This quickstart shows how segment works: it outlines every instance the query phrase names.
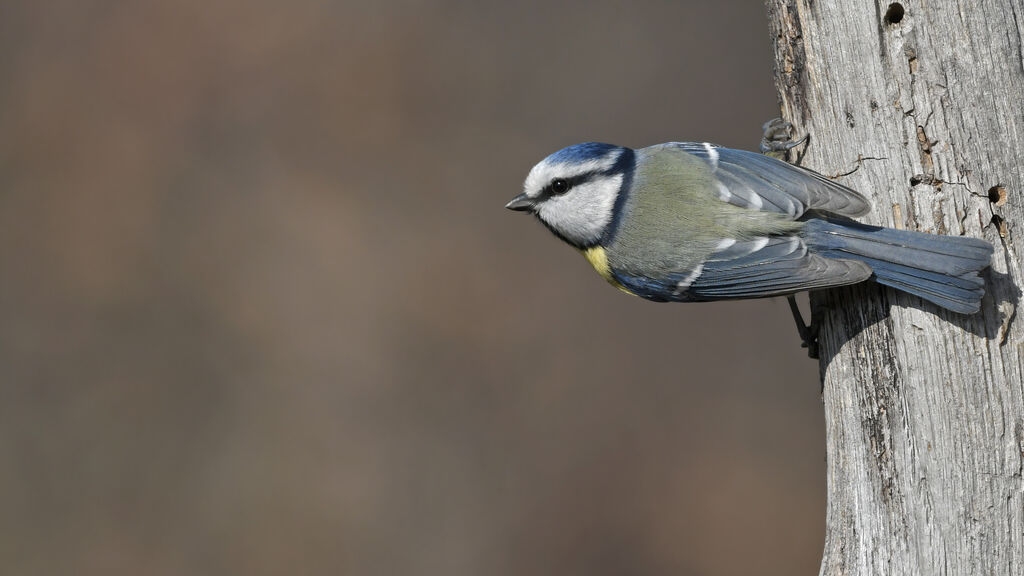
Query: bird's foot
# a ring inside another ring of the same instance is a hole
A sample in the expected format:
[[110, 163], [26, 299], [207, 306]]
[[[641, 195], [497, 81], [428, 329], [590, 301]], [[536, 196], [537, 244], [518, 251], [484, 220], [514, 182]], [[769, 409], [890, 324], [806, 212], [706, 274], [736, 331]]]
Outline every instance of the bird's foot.
[[780, 159], [784, 160], [787, 152], [793, 148], [805, 142], [809, 139], [809, 135], [804, 135], [801, 139], [794, 140], [792, 135], [793, 127], [791, 123], [780, 118], [775, 118], [763, 124], [763, 134], [760, 146], [761, 153]]
[[790, 307], [802, 342], [801, 346], [807, 348], [809, 358], [815, 359], [819, 358], [818, 340], [819, 328], [818, 323], [814, 321], [812, 313], [812, 321], [810, 325], [805, 324], [803, 318], [796, 301], [795, 296], [790, 295], [786, 297]]

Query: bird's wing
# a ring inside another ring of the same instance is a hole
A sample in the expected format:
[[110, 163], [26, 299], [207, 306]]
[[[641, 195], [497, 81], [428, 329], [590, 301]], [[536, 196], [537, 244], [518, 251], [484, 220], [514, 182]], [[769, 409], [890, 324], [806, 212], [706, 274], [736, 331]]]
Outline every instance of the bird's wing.
[[730, 298], [752, 298], [784, 295], [802, 291], [850, 284], [866, 280], [872, 273], [870, 266], [863, 262], [851, 260], [825, 258], [809, 252], [800, 236], [772, 236], [726, 244], [728, 241], [706, 261], [696, 277], [685, 287], [680, 286], [682, 299], [711, 300]]
[[870, 211], [870, 204], [860, 193], [832, 181], [817, 173], [762, 154], [720, 147], [707, 143], [669, 143], [706, 162], [719, 184], [718, 194], [721, 199], [737, 206], [786, 214], [795, 219], [812, 209], [850, 217], [860, 216]]

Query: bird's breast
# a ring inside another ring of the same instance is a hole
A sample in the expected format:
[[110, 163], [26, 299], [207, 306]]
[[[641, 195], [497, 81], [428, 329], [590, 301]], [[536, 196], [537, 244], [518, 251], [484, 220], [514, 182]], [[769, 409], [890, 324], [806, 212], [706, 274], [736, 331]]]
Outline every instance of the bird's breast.
[[584, 256], [602, 278], [612, 285], [626, 293], [633, 295], [633, 293], [624, 286], [614, 277], [608, 258], [606, 250], [600, 246], [594, 246], [581, 251]]

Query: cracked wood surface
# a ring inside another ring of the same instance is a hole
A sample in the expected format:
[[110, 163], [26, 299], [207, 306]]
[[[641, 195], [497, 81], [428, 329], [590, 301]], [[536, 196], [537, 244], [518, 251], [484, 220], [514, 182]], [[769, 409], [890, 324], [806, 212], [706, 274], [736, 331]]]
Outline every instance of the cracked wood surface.
[[1016, 319], [1023, 268], [1016, 239], [1024, 213], [1024, 4], [1019, 0], [917, 0], [897, 3], [856, 0], [767, 0], [776, 56], [776, 76], [783, 116], [811, 137], [800, 162], [868, 195], [875, 209], [860, 221], [935, 233], [984, 237], [996, 246], [981, 313], [968, 317], [941, 310], [914, 297], [869, 284], [812, 295], [812, 306], [821, 319], [821, 367], [826, 421], [828, 513], [822, 574], [1024, 575], [1024, 376], [1024, 329]]

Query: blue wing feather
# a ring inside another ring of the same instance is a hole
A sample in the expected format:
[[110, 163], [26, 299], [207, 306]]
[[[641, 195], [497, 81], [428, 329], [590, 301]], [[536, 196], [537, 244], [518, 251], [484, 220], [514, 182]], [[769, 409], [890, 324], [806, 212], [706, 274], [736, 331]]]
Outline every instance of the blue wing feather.
[[[802, 238], [797, 235], [754, 240], [738, 243], [712, 256], [704, 265], [702, 273], [690, 284], [686, 291], [691, 299], [711, 299], [745, 297], [765, 297], [789, 294], [801, 291], [860, 282], [871, 276], [871, 268], [864, 263], [843, 259], [828, 259], [809, 252]], [[746, 254], [730, 257], [748, 244], [761, 245], [758, 249]]]
[[706, 143], [680, 142], [671, 144], [706, 162], [731, 196], [722, 199], [739, 206], [787, 214], [795, 219], [812, 209], [850, 217], [860, 216], [870, 211], [870, 204], [862, 195], [817, 173], [759, 153], [720, 147]]
[[616, 274], [615, 278], [630, 291], [644, 298], [659, 301], [693, 301], [735, 298], [753, 298], [777, 296], [813, 289], [850, 284], [863, 281], [872, 275], [871, 268], [865, 263], [847, 259], [826, 258], [809, 252], [801, 237], [794, 236], [755, 239], [735, 243], [713, 254], [709, 260], [696, 269], [679, 272], [662, 279]]

